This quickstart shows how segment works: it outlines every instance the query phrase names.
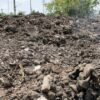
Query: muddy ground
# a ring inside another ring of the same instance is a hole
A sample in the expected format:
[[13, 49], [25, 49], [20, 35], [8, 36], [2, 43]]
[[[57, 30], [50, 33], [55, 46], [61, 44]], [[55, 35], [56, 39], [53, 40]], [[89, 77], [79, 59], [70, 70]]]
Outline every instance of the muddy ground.
[[11, 17], [11, 16], [0, 18], [0, 100], [100, 100], [100, 62], [100, 19], [84, 19], [80, 18], [80, 19], [68, 17], [61, 16], [55, 17], [46, 16], [42, 14], [33, 14], [35, 15], [19, 16], [15, 16]]

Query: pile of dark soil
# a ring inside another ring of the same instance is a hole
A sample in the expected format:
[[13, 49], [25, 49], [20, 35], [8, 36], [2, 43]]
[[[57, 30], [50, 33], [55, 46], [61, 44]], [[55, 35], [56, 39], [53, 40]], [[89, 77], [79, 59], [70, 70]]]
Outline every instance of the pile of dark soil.
[[56, 17], [46, 16], [42, 14], [34, 14], [34, 15], [6, 17], [0, 19], [0, 100], [97, 100], [100, 94], [100, 56], [100, 20], [92, 19], [77, 19], [68, 17], [60, 16]]

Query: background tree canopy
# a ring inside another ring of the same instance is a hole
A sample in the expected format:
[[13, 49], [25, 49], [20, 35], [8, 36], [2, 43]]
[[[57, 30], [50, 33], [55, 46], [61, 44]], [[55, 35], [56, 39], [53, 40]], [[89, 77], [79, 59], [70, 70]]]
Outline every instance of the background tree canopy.
[[45, 4], [45, 5], [47, 9], [49, 14], [52, 15], [56, 15], [63, 14], [73, 16], [84, 16], [89, 15], [93, 13], [93, 8], [98, 4], [98, 0], [53, 0], [49, 3]]

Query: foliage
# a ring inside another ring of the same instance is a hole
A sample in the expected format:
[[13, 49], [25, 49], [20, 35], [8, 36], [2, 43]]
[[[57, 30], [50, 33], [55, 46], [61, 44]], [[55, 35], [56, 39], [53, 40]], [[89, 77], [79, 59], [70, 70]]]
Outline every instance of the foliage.
[[13, 16], [14, 16], [14, 12], [13, 14], [12, 12], [8, 15]]
[[50, 13], [48, 14], [55, 15], [63, 14], [68, 15], [73, 15], [84, 16], [91, 13], [93, 11], [93, 7], [97, 5], [98, 1], [99, 0], [52, 0], [52, 1], [46, 4], [45, 5], [47, 9], [47, 11]]
[[81, 16], [87, 15], [91, 15], [89, 14], [93, 13], [93, 8], [98, 4], [98, 0], [80, 0], [80, 3], [79, 12]]
[[18, 12], [18, 15], [24, 15], [26, 14], [22, 11]]
[[31, 14], [35, 14], [37, 12], [34, 10], [32, 10]]
[[7, 15], [4, 13], [0, 13], [0, 17], [3, 17]]

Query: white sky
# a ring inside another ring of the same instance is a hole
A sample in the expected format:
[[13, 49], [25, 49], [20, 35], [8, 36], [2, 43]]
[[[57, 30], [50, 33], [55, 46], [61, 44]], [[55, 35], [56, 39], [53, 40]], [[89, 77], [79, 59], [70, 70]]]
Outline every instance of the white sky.
[[[29, 13], [30, 11], [30, 0], [16, 0], [16, 4], [17, 12], [22, 11], [26, 13]], [[0, 12], [3, 12], [1, 11], [8, 13], [13, 12], [13, 0], [0, 0]], [[32, 0], [32, 9], [36, 11], [43, 12], [43, 2], [42, 4], [43, 0]], [[45, 2], [48, 2], [52, 0], [50, 0], [45, 0]], [[9, 3], [8, 4], [8, 2], [9, 2]]]
[[[30, 5], [30, 0], [16, 0], [17, 12], [22, 11], [26, 13], [29, 13], [30, 12], [30, 8], [29, 3]], [[0, 0], [0, 12], [2, 12], [2, 11], [7, 13], [10, 12], [8, 13], [13, 12], [13, 0]], [[43, 2], [42, 4], [43, 0], [36, 0], [32, 0], [32, 6], [33, 10], [38, 11], [43, 13]], [[100, 6], [99, 4], [96, 8], [96, 10], [100, 10]], [[50, 0], [44, 0], [46, 2], [52, 1]], [[8, 1], [9, 3], [9, 8], [8, 5]]]

